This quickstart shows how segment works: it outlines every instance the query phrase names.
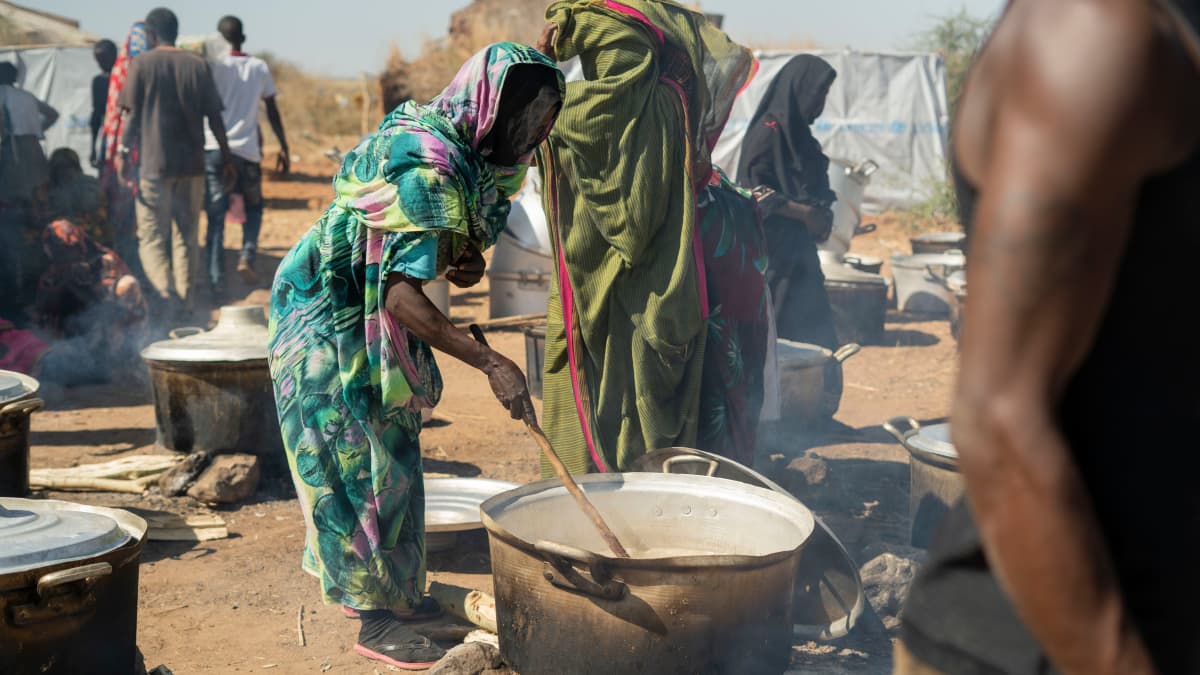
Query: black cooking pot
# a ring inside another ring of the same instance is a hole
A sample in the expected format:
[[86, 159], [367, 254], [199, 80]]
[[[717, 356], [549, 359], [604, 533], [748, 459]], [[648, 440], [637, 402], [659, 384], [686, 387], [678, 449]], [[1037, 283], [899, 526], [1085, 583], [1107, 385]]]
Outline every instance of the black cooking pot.
[[162, 447], [179, 452], [247, 453], [257, 455], [267, 475], [285, 475], [287, 470], [267, 359], [267, 322], [261, 306], [222, 307], [217, 325], [211, 332], [196, 328], [176, 329], [171, 339], [155, 343], [143, 350], [142, 356], [148, 367], [154, 395], [158, 442]]
[[146, 522], [129, 512], [49, 500], [35, 500], [0, 498], [0, 539], [6, 543], [0, 551], [0, 673], [76, 674], [95, 673], [134, 673], [137, 659], [136, 641], [138, 588], [138, 567], [146, 532]]
[[0, 497], [23, 497], [29, 492], [29, 447], [30, 415], [44, 406], [43, 401], [34, 397], [39, 386], [36, 380], [25, 375], [9, 371], [0, 371]]

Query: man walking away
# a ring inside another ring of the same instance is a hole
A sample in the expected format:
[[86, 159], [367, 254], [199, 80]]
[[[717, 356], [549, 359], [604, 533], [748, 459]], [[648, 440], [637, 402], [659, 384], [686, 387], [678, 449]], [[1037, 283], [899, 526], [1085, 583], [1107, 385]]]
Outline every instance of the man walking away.
[[111, 40], [103, 39], [94, 44], [94, 57], [102, 72], [93, 78], [92, 87], [92, 112], [89, 124], [92, 133], [89, 160], [93, 167], [99, 168], [100, 162], [98, 158], [103, 156], [103, 151], [97, 147], [99, 132], [103, 125], [108, 97], [110, 76], [118, 55], [116, 45]]
[[217, 139], [210, 130], [206, 137], [206, 207], [208, 222], [206, 241], [208, 271], [214, 294], [219, 294], [224, 274], [224, 224], [231, 192], [242, 193], [245, 205], [242, 246], [236, 271], [249, 283], [256, 281], [254, 263], [263, 215], [262, 176], [261, 172], [262, 140], [258, 122], [260, 101], [265, 102], [268, 119], [281, 148], [276, 165], [277, 171], [287, 175], [290, 166], [288, 145], [276, 101], [276, 89], [268, 66], [263, 60], [242, 52], [245, 37], [241, 20], [233, 16], [225, 16], [218, 22], [218, 30], [231, 46], [233, 51], [212, 64], [213, 78], [224, 106], [223, 118], [237, 179], [230, 191], [222, 183], [222, 157]]
[[18, 71], [14, 63], [0, 63], [0, 290], [0, 312], [13, 317], [28, 298], [25, 292], [33, 290], [26, 283], [22, 262], [27, 244], [26, 232], [31, 226], [33, 196], [49, 179], [48, 163], [41, 144], [44, 132], [56, 122], [59, 116], [56, 110], [30, 93], [17, 87]]
[[198, 246], [198, 219], [204, 187], [204, 119], [208, 119], [228, 173], [233, 167], [221, 114], [222, 105], [207, 64], [200, 58], [175, 47], [179, 22], [172, 11], [159, 7], [148, 14], [145, 23], [150, 50], [132, 61], [120, 103], [128, 115], [118, 159], [122, 178], [131, 181], [132, 167], [129, 158], [132, 148], [138, 147], [139, 179], [136, 212], [140, 259], [156, 300], [186, 313], [191, 310], [192, 266]]
[[[1168, 290], [1194, 287], [1194, 269], [1162, 264], [1163, 252], [1195, 250], [1200, 241], [1195, 215], [1200, 199], [1200, 0], [1012, 0], [969, 78], [955, 123], [956, 148], [970, 233], [968, 276], [971, 297], [962, 330], [962, 359], [952, 423], [969, 500], [946, 519], [906, 602], [898, 672], [956, 674], [1170, 675], [1200, 673], [1200, 587], [1193, 578], [1200, 565], [1200, 497], [1194, 469], [1195, 429], [1200, 423], [1200, 355], [1190, 330], [1153, 331], [1195, 311], [1195, 302]], [[1145, 345], [1151, 330], [1155, 353], [1172, 355], [1167, 361], [1142, 363], [1130, 357]]]

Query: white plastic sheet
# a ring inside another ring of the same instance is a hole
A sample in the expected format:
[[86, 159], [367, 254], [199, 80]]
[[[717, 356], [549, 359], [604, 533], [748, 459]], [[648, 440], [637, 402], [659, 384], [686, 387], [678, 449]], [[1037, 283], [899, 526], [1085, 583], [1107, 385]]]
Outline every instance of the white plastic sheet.
[[93, 175], [95, 171], [89, 164], [91, 133], [89, 125], [92, 110], [91, 93], [91, 81], [100, 71], [94, 59], [91, 47], [45, 47], [28, 49], [14, 48], [0, 48], [0, 62], [15, 63], [18, 69], [18, 85], [56, 109], [60, 116], [56, 124], [46, 132], [43, 145], [47, 155], [59, 147], [70, 147], [78, 153], [85, 171]]
[[[930, 197], [934, 183], [945, 179], [948, 148], [948, 110], [943, 59], [936, 54], [808, 51], [828, 61], [839, 73], [831, 90], [822, 116], [814, 123], [814, 133], [828, 156], [855, 164], [868, 158], [881, 165], [864, 194], [864, 209], [873, 212], [912, 206]], [[726, 129], [715, 149], [714, 162], [734, 178], [741, 156], [742, 142], [751, 119], [768, 88], [785, 64], [800, 52], [757, 53], [761, 66], [755, 77], [736, 102]]]

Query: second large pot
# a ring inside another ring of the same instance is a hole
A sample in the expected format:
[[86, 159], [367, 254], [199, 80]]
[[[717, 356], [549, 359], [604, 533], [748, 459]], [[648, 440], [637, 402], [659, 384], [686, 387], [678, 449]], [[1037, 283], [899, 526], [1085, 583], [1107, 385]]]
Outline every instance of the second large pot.
[[918, 314], [949, 316], [954, 298], [943, 282], [946, 276], [965, 267], [965, 258], [959, 250], [946, 253], [893, 256], [892, 261], [897, 306], [901, 311]]
[[279, 474], [287, 470], [267, 359], [267, 329], [262, 307], [224, 307], [221, 311], [217, 327], [209, 332], [194, 331], [194, 335], [153, 344], [141, 352], [150, 372], [154, 395], [158, 443], [165, 448], [184, 453], [203, 451], [222, 453], [246, 453], [258, 455], [268, 473]]
[[833, 314], [837, 339], [840, 343], [881, 344], [884, 335], [888, 297], [888, 284], [882, 276], [857, 269], [848, 263], [837, 265], [823, 265], [822, 269], [825, 279], [824, 285]]
[[620, 560], [598, 552], [608, 549], [558, 480], [540, 481], [490, 499], [481, 506], [490, 541], [501, 652], [507, 665], [525, 675], [601, 672], [661, 674], [782, 673], [789, 663], [793, 585], [799, 557], [816, 526], [811, 513], [798, 502], [764, 489], [704, 477], [659, 474], [583, 475], [578, 482], [633, 557]]

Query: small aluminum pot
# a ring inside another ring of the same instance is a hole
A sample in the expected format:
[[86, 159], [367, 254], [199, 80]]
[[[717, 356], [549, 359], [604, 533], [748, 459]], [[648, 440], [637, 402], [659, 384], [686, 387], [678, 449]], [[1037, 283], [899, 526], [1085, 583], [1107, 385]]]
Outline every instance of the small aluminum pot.
[[880, 274], [884, 261], [877, 257], [854, 254], [848, 254], [843, 257], [842, 262], [858, 271], [871, 274]]
[[838, 411], [843, 391], [842, 363], [862, 350], [859, 344], [848, 344], [834, 352], [819, 346], [780, 339], [778, 343], [778, 361], [780, 376], [781, 419], [789, 426], [797, 428], [809, 428], [833, 417]]
[[884, 423], [883, 428], [896, 438], [910, 453], [910, 536], [913, 547], [927, 547], [937, 526], [953, 506], [965, 494], [965, 484], [958, 470], [958, 454], [951, 441], [949, 423], [923, 427], [912, 417], [896, 417]]
[[506, 664], [523, 675], [600, 672], [673, 674], [728, 673], [780, 673], [787, 669], [792, 642], [791, 610], [797, 562], [816, 526], [811, 513], [795, 500], [764, 489], [702, 476], [631, 473], [580, 476], [580, 486], [633, 557], [613, 558], [592, 525], [557, 479], [540, 481], [494, 497], [482, 505], [482, 519], [489, 534], [501, 654]]

